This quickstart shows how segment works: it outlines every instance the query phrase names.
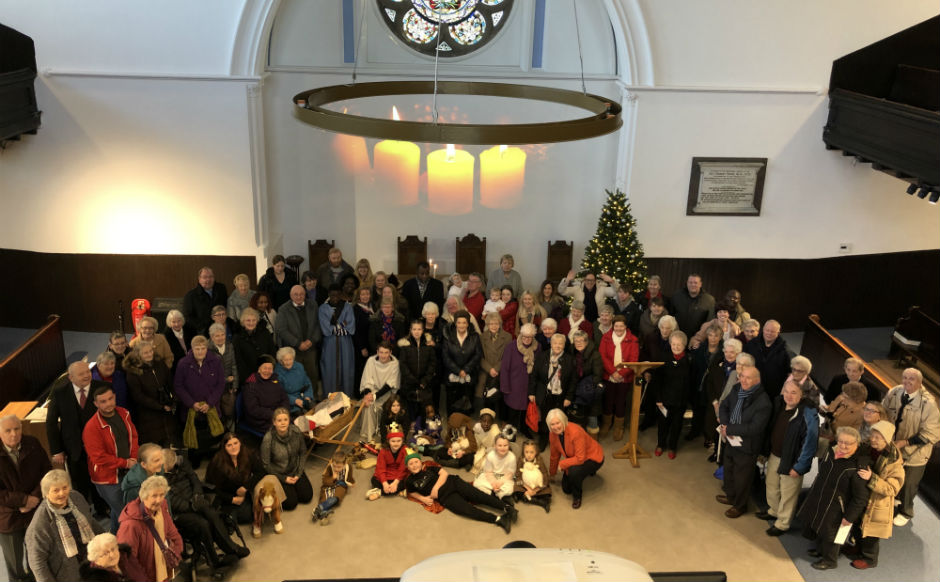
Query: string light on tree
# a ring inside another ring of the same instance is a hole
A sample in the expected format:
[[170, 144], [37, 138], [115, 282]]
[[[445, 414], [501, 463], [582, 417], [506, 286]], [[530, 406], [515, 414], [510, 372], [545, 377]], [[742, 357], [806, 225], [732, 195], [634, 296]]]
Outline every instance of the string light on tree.
[[608, 274], [622, 283], [629, 283], [633, 290], [641, 290], [645, 288], [647, 279], [647, 269], [642, 245], [639, 241], [635, 227], [636, 223], [632, 216], [629, 205], [626, 201], [626, 194], [618, 189], [614, 192], [606, 191], [608, 198], [602, 209], [595, 235], [587, 245], [581, 265], [581, 270]]

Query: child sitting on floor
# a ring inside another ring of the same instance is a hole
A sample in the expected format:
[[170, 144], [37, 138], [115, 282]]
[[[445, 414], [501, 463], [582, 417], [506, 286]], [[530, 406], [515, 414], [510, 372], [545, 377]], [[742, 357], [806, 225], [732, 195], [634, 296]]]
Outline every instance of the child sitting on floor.
[[507, 502], [512, 500], [511, 494], [514, 488], [514, 480], [517, 464], [515, 455], [510, 450], [510, 441], [505, 435], [501, 434], [495, 438], [493, 450], [489, 451], [485, 458], [482, 471], [474, 481], [473, 485], [485, 493], [493, 494]]
[[427, 403], [424, 408], [424, 415], [415, 419], [411, 426], [410, 438], [409, 443], [410, 447], [424, 454], [434, 457], [436, 451], [443, 447], [443, 441], [442, 434], [443, 422], [440, 416], [437, 412], [433, 404]]
[[493, 449], [496, 437], [500, 435], [501, 431], [495, 422], [495, 412], [489, 408], [484, 408], [480, 410], [480, 420], [473, 427], [473, 431], [477, 446], [471, 471], [475, 476], [482, 471], [484, 460], [488, 452]]
[[318, 504], [314, 510], [312, 518], [321, 525], [327, 525], [334, 510], [340, 503], [345, 496], [349, 488], [355, 484], [355, 479], [351, 468], [347, 462], [346, 454], [338, 450], [333, 453], [329, 464], [323, 472]]
[[402, 494], [404, 490], [404, 481], [408, 474], [405, 459], [408, 453], [407, 449], [403, 446], [404, 440], [404, 435], [399, 425], [393, 424], [389, 427], [387, 445], [380, 450], [377, 458], [375, 472], [371, 479], [374, 489], [370, 490], [368, 500], [374, 500], [384, 495]]
[[551, 496], [551, 488], [549, 484], [549, 476], [547, 467], [538, 453], [537, 443], [532, 440], [528, 440], [523, 443], [523, 454], [517, 464], [517, 479], [515, 483], [514, 497], [518, 500], [537, 505], [543, 507], [546, 513], [550, 512]]
[[411, 420], [403, 404], [402, 398], [397, 394], [395, 394], [387, 400], [383, 406], [379, 425], [382, 442], [386, 443], [388, 439], [389, 428], [392, 424], [396, 424], [400, 432], [411, 425]]

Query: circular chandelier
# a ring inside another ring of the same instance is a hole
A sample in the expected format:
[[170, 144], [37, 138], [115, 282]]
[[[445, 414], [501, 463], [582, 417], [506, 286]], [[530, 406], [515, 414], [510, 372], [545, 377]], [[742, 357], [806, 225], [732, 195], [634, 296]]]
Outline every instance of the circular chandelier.
[[[554, 143], [592, 138], [614, 132], [622, 126], [621, 104], [597, 95], [563, 89], [514, 84], [460, 81], [392, 81], [329, 86], [305, 91], [294, 96], [294, 115], [306, 123], [329, 131], [365, 137], [406, 141], [473, 145]], [[397, 95], [435, 95], [439, 94], [496, 97], [533, 100], [570, 106], [587, 111], [591, 115], [570, 120], [519, 124], [454, 124], [435, 122], [401, 121], [359, 116], [327, 109], [325, 105], [346, 100]]]

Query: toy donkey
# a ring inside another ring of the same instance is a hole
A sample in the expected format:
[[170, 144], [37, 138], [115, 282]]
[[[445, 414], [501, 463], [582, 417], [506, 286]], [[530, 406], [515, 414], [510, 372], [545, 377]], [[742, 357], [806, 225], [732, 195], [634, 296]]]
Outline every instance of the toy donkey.
[[252, 533], [254, 538], [260, 538], [265, 515], [269, 514], [274, 525], [274, 532], [279, 535], [284, 530], [281, 518], [281, 505], [285, 497], [284, 489], [276, 476], [270, 474], [262, 478], [254, 488], [253, 494], [254, 506], [254, 517]]

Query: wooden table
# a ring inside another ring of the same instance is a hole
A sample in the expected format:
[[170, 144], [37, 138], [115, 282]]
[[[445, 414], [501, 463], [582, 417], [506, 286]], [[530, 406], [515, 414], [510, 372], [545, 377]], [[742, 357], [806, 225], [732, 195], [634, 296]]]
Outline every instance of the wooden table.
[[638, 428], [643, 386], [638, 382], [645, 371], [664, 365], [664, 362], [627, 362], [617, 365], [619, 369], [630, 368], [634, 373], [634, 384], [632, 394], [632, 405], [630, 419], [630, 426], [628, 442], [620, 449], [613, 454], [613, 458], [624, 459], [630, 459], [634, 468], [639, 468], [639, 458], [651, 458], [649, 454], [640, 447], [638, 441]]

